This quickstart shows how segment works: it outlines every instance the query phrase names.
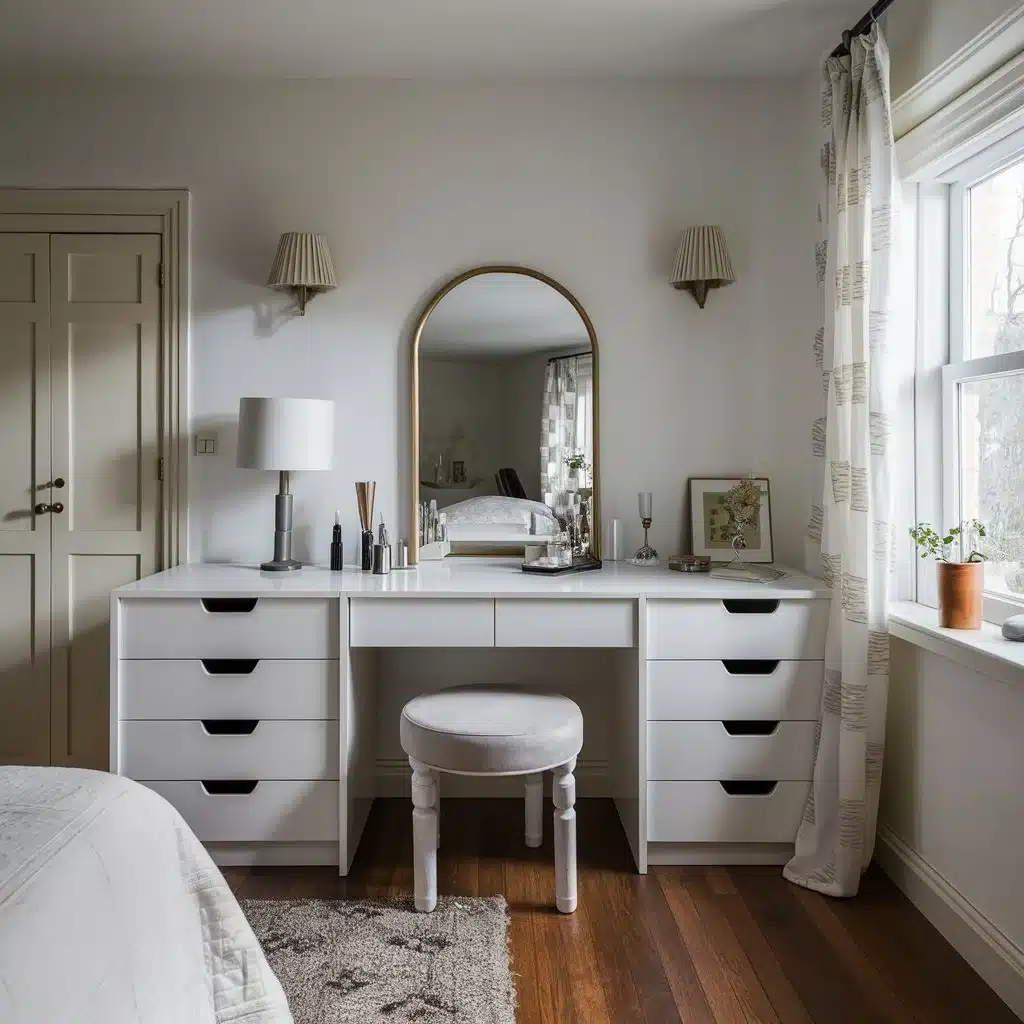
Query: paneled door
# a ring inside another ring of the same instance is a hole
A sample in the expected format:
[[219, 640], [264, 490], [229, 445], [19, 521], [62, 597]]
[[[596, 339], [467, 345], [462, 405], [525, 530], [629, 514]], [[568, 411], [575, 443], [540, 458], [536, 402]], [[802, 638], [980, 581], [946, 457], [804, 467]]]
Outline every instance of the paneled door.
[[50, 520], [33, 512], [37, 501], [48, 499], [50, 456], [49, 339], [50, 311], [48, 234], [0, 234], [0, 762], [48, 763], [50, 748]]
[[[1, 237], [0, 254], [27, 247], [24, 238], [33, 239], [35, 298], [30, 307], [21, 301], [19, 322], [0, 305], [0, 381], [20, 402], [0, 407], [0, 466], [21, 472], [2, 475], [3, 523], [31, 556], [34, 573], [29, 577], [25, 562], [13, 562], [15, 544], [4, 534], [0, 549], [0, 611], [14, 611], [0, 626], [0, 760], [107, 768], [109, 752], [109, 595], [112, 588], [157, 570], [160, 538], [159, 421], [160, 235], [81, 233]], [[31, 427], [33, 466], [25, 469], [26, 432]], [[32, 324], [36, 344], [27, 355], [24, 322]], [[3, 585], [8, 580], [25, 596], [33, 587], [31, 605]], [[24, 630], [31, 616], [31, 663]], [[0, 297], [15, 278], [0, 276]], [[19, 346], [6, 344], [7, 333], [22, 340]], [[19, 721], [33, 727], [23, 734]]]

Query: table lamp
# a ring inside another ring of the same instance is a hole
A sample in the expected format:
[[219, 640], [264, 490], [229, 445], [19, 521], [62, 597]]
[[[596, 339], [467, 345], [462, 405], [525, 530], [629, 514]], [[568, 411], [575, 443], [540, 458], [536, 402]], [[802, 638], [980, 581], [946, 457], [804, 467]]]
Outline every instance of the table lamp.
[[240, 400], [237, 454], [237, 467], [278, 471], [280, 475], [279, 491], [275, 500], [274, 555], [272, 561], [261, 563], [261, 569], [267, 571], [286, 571], [301, 569], [301, 563], [291, 557], [293, 502], [290, 486], [290, 472], [331, 469], [334, 439], [334, 403], [324, 399], [244, 397]]

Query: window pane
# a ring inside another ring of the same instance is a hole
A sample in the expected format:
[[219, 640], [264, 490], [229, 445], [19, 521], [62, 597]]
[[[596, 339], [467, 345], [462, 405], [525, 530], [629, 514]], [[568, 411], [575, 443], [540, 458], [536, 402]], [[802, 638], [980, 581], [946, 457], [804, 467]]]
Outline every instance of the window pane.
[[969, 190], [970, 232], [968, 249], [970, 293], [969, 302], [969, 326], [965, 357], [974, 358], [1024, 349], [1024, 160], [1004, 170]]
[[986, 567], [986, 590], [997, 593], [1010, 593], [1024, 599], [1024, 373], [1000, 376], [965, 382], [960, 386], [961, 442], [960, 490], [962, 519], [979, 518], [989, 530], [982, 550], [990, 557]]

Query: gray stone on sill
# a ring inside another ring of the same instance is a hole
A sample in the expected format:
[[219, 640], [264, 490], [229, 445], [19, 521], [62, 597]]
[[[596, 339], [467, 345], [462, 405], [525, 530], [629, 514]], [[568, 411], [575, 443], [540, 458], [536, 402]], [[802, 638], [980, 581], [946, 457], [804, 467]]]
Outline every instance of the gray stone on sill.
[[1008, 640], [1015, 641], [1024, 641], [1024, 615], [1015, 615], [1006, 620], [1002, 626], [1002, 636]]

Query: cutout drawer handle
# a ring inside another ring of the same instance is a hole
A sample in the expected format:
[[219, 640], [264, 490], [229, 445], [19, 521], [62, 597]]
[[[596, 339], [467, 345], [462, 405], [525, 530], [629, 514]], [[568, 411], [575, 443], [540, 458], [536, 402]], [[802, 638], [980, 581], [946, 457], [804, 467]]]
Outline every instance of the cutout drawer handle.
[[779, 721], [751, 720], [753, 721], [733, 720], [722, 722], [723, 727], [730, 736], [770, 736], [778, 729]]
[[776, 670], [780, 662], [776, 660], [738, 659], [725, 659], [722, 663], [729, 675], [772, 675]]
[[238, 597], [240, 598], [200, 598], [204, 610], [211, 613], [248, 613], [254, 611], [259, 598]]
[[256, 729], [259, 724], [259, 720], [237, 719], [215, 719], [213, 720], [202, 720], [201, 724], [208, 735], [251, 735]]
[[202, 666], [208, 675], [250, 675], [259, 663], [259, 659], [201, 659]]
[[781, 603], [779, 599], [724, 599], [723, 603], [727, 611], [732, 614], [770, 614], [775, 612]]
[[774, 781], [720, 781], [719, 784], [726, 793], [731, 796], [766, 796], [772, 794], [778, 783]]
[[252, 780], [202, 780], [201, 784], [205, 792], [209, 795], [225, 795], [229, 794], [246, 795], [252, 794], [258, 785], [258, 781]]

